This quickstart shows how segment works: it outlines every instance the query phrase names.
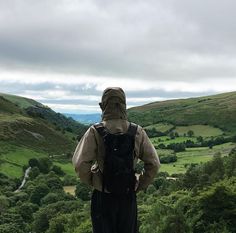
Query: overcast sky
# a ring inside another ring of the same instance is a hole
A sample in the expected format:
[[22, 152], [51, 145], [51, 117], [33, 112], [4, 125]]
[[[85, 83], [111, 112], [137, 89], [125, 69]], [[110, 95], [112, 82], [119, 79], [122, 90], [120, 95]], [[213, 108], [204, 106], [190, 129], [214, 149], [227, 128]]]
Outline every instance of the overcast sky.
[[33, 98], [61, 112], [86, 113], [99, 112], [98, 104], [103, 90], [109, 86], [120, 86], [126, 91], [128, 106], [134, 106], [158, 100], [199, 96], [236, 90], [236, 21], [235, 14], [236, 0], [226, 0], [222, 1], [212, 0], [197, 1], [193, 0], [70, 0], [0, 0], [0, 92], [15, 94]]

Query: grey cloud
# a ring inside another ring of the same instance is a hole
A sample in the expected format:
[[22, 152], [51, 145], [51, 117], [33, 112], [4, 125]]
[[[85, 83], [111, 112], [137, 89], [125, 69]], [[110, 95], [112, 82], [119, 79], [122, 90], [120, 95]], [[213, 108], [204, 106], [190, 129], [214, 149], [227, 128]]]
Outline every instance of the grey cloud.
[[207, 0], [203, 2], [183, 0], [151, 1], [111, 1], [103, 0], [91, 1], [53, 0], [49, 1], [43, 0], [33, 3], [29, 0], [10, 0], [6, 1], [0, 0], [0, 67], [46, 70], [57, 72], [68, 72], [78, 74], [86, 74], [98, 76], [125, 77], [147, 79], [183, 80], [188, 81], [196, 80], [201, 81], [208, 78], [236, 77], [236, 68], [234, 64], [236, 57], [236, 49], [235, 45], [236, 35], [234, 20], [236, 2], [232, 0], [220, 1]]
[[[35, 99], [47, 105], [53, 104], [62, 105], [77, 105], [98, 106], [98, 103], [102, 95], [102, 92], [97, 90], [95, 85], [88, 87], [86, 85], [62, 84], [50, 82], [34, 83], [11, 82], [7, 81], [1, 81], [0, 92], [11, 93], [23, 96], [27, 96], [31, 95]], [[147, 91], [140, 90], [134, 91], [126, 91], [125, 89], [127, 100], [127, 104], [136, 106], [151, 102], [160, 98], [164, 99], [179, 98], [184, 98], [196, 96], [200, 96], [212, 94], [216, 94], [213, 92], [199, 92], [195, 93], [184, 91], [166, 91], [162, 89], [151, 89]], [[66, 96], [57, 96], [53, 98], [47, 95], [48, 91], [66, 91]], [[98, 99], [90, 99], [89, 96], [94, 96]], [[135, 99], [135, 101], [130, 102], [130, 99]], [[40, 100], [37, 96], [41, 96]]]

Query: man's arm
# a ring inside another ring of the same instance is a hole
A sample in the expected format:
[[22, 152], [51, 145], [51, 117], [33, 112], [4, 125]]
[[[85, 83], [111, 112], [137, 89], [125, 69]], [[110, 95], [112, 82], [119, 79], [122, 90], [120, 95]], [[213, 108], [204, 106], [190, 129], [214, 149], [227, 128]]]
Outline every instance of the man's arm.
[[92, 185], [92, 178], [91, 167], [93, 163], [96, 159], [97, 145], [94, 133], [94, 128], [90, 127], [81, 139], [77, 146], [72, 159], [72, 162], [75, 168], [75, 170], [79, 177], [81, 181], [82, 182], [89, 185]]
[[144, 172], [139, 177], [139, 184], [137, 190], [137, 191], [142, 190], [147, 188], [148, 186], [153, 180], [160, 167], [160, 163], [159, 158], [155, 149], [147, 135], [145, 131], [142, 128], [142, 137], [140, 147], [140, 153], [139, 157], [144, 163]]

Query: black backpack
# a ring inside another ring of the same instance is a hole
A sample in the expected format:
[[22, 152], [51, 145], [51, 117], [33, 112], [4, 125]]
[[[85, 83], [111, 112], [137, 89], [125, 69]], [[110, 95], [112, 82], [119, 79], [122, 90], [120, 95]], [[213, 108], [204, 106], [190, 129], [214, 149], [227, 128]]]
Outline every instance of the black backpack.
[[98, 133], [102, 136], [105, 148], [105, 153], [103, 170], [102, 177], [102, 190], [104, 193], [104, 189], [113, 194], [121, 195], [122, 194], [126, 194], [134, 192], [136, 180], [135, 173], [133, 166], [134, 156], [135, 136], [137, 129], [137, 125], [131, 122], [129, 128], [126, 133], [112, 134], [104, 127], [102, 123], [99, 123], [94, 125], [94, 126]]

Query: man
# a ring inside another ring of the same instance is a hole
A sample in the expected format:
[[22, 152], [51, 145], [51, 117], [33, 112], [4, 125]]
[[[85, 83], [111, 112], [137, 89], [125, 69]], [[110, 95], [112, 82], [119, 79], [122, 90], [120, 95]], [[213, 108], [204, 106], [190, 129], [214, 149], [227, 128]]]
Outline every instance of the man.
[[130, 131], [131, 125], [127, 120], [126, 107], [126, 99], [124, 91], [121, 88], [115, 87], [105, 89], [100, 105], [102, 112], [102, 124], [91, 126], [82, 138], [77, 146], [72, 160], [76, 171], [80, 178], [80, 181], [93, 187], [93, 191], [91, 203], [91, 214], [93, 229], [93, 233], [137, 233], [137, 213], [136, 192], [146, 189], [153, 180], [159, 168], [160, 164], [156, 151], [145, 132], [141, 127], [133, 124], [133, 135], [134, 141], [132, 151], [133, 154], [132, 161], [133, 168], [139, 159], [144, 162], [144, 171], [135, 182], [136, 182], [131, 191], [129, 188], [126, 195], [116, 195], [106, 187], [104, 189], [104, 179], [109, 178], [110, 177], [104, 177], [105, 173], [104, 169], [106, 169], [104, 163], [107, 150], [103, 135], [98, 127], [102, 128], [111, 135], [123, 135], [129, 131]]

